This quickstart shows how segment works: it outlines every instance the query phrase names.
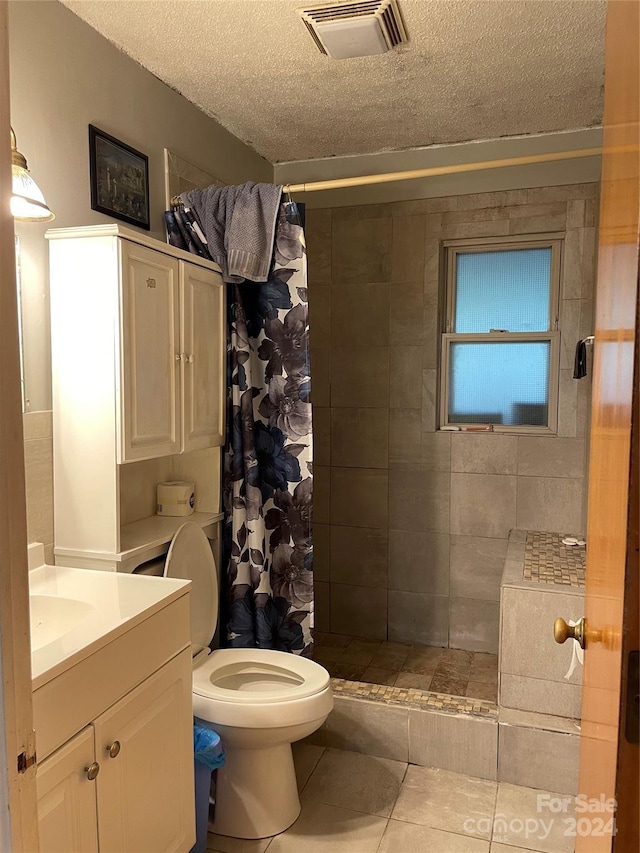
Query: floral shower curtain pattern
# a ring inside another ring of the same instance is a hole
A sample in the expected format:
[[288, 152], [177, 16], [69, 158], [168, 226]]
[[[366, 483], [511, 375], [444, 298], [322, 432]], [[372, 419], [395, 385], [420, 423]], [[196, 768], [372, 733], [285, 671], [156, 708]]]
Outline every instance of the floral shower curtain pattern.
[[310, 656], [312, 651], [313, 587], [312, 502], [313, 493], [311, 387], [309, 360], [306, 254], [303, 230], [296, 215], [291, 215], [291, 203], [281, 207], [275, 237], [274, 260], [268, 282], [229, 285], [229, 328], [227, 430], [224, 481], [225, 524], [226, 608], [224, 629], [228, 646], [276, 649]]
[[[268, 281], [228, 284], [227, 428], [223, 492], [225, 515], [223, 544], [221, 636], [227, 646], [275, 649], [312, 656], [313, 592], [312, 500], [313, 486], [311, 392], [309, 357], [306, 251], [298, 208], [291, 200], [280, 204], [275, 233], [273, 260]], [[211, 259], [203, 224], [192, 210], [180, 205], [165, 213], [169, 244]]]

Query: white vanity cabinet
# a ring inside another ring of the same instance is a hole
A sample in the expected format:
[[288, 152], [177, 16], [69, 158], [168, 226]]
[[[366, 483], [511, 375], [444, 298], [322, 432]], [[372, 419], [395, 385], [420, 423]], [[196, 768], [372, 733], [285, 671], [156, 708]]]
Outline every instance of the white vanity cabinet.
[[[41, 853], [188, 853], [195, 840], [195, 820], [192, 721], [192, 669], [189, 616], [189, 597], [186, 593], [126, 630], [118, 629], [114, 638], [61, 671], [48, 681], [46, 674], [34, 683], [34, 716], [38, 762], [36, 779]], [[155, 580], [140, 578], [141, 583]]]
[[[220, 516], [221, 449], [224, 440], [226, 327], [224, 285], [217, 265], [129, 229], [114, 225], [48, 230], [50, 263], [56, 560], [64, 565], [131, 571], [141, 561], [160, 555], [181, 523], [195, 520], [210, 535]], [[180, 520], [155, 517], [155, 485], [168, 479], [195, 482], [196, 514]]]

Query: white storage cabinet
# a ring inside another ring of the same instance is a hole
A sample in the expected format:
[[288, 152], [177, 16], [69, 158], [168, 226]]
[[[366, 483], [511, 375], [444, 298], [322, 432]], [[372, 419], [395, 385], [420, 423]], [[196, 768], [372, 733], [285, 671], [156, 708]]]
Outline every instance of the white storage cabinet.
[[[160, 554], [184, 519], [156, 518], [150, 506], [147, 517], [124, 518], [120, 508], [128, 496], [120, 494], [123, 478], [140, 484], [147, 476], [150, 490], [158, 479], [188, 479], [196, 482], [196, 514], [190, 517], [211, 534], [219, 517], [220, 449], [224, 441], [226, 324], [224, 287], [218, 266], [119, 225], [48, 230], [50, 245], [54, 449], [55, 555], [61, 564], [131, 571], [137, 563]], [[122, 478], [122, 467], [139, 464], [135, 477]]]

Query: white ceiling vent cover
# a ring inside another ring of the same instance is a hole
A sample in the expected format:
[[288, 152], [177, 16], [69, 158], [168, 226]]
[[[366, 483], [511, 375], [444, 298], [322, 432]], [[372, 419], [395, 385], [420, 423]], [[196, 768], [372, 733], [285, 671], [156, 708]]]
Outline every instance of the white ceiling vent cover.
[[397, 0], [351, 0], [353, 1], [307, 7], [299, 10], [302, 18], [318, 49], [323, 53], [335, 59], [339, 59], [380, 54], [408, 41], [398, 6]]

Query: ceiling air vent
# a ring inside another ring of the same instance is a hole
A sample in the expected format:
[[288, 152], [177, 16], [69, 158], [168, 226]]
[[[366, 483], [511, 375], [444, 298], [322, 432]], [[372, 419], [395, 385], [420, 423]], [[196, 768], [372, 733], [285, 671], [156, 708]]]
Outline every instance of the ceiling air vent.
[[318, 49], [323, 53], [335, 59], [339, 59], [380, 54], [408, 41], [397, 0], [353, 0], [349, 2], [343, 2], [307, 7], [299, 10], [303, 20]]

